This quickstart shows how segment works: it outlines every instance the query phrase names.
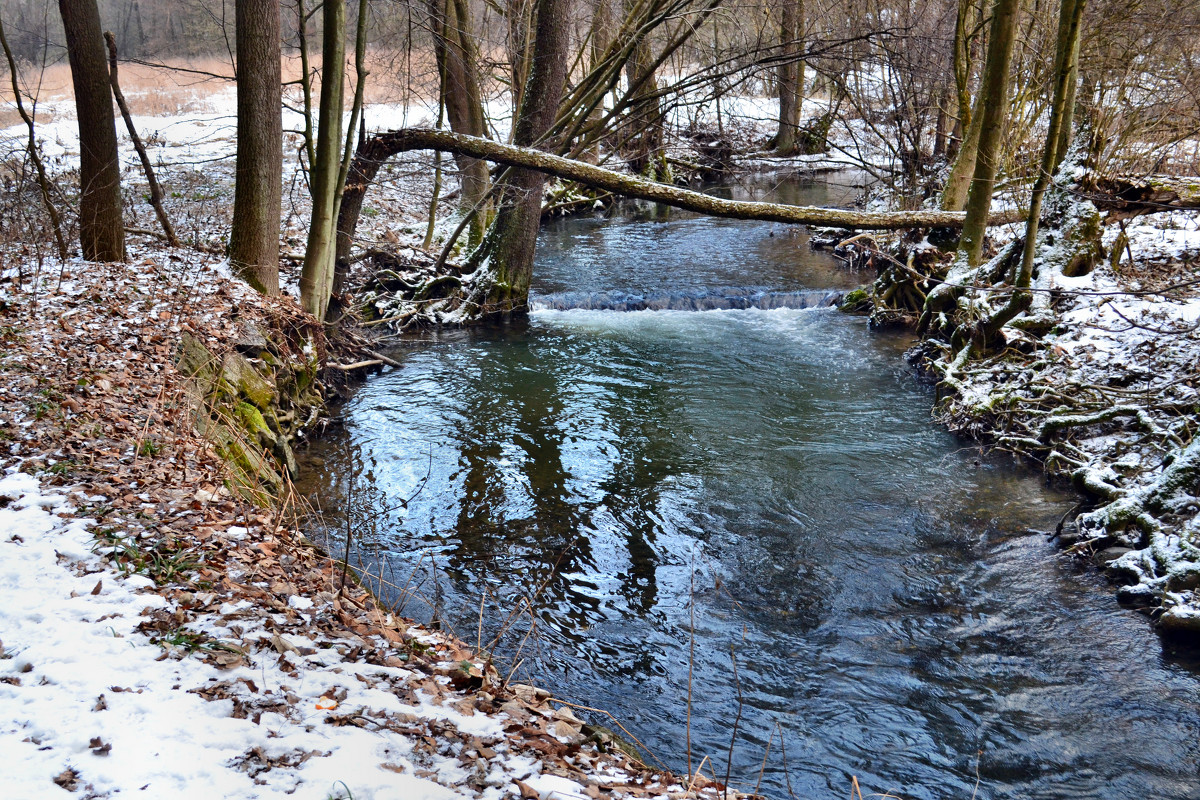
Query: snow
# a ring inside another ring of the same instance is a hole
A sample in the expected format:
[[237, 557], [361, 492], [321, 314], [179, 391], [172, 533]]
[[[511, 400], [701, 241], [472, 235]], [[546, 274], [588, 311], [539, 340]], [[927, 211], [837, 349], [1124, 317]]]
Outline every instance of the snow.
[[[307, 704], [330, 685], [347, 685], [345, 677], [313, 670], [296, 682], [274, 666], [222, 674], [198, 660], [163, 658], [165, 651], [136, 630], [143, 609], [167, 606], [165, 599], [148, 591], [154, 582], [138, 574], [118, 579], [98, 561], [86, 521], [55, 516], [67, 508], [64, 495], [44, 493], [35, 478], [15, 471], [0, 480], [0, 496], [9, 500], [0, 513], [0, 640], [4, 645], [0, 670], [0, 762], [6, 763], [5, 795], [16, 799], [58, 795], [53, 779], [73, 768], [94, 797], [143, 790], [151, 797], [284, 797], [303, 786], [326, 797], [342, 786], [358, 797], [450, 798], [463, 795], [427, 779], [386, 769], [381, 764], [411, 765], [412, 741], [351, 728], [326, 729], [312, 725], [313, 712], [269, 717], [266, 724], [231, 717], [232, 701], [207, 702], [193, 691], [223, 679], [260, 681], [268, 691], [293, 691]], [[295, 752], [319, 752], [286, 778], [261, 784], [235, 766], [238, 759], [257, 747], [272, 758]], [[442, 766], [448, 776], [461, 770], [448, 762]], [[483, 734], [485, 726], [471, 724], [470, 729]]]
[[[147, 612], [171, 613], [174, 604], [153, 591], [155, 582], [141, 575], [120, 576], [102, 561], [88, 520], [74, 516], [67, 494], [47, 492], [36, 477], [13, 470], [0, 479], [0, 704], [0, 763], [5, 763], [4, 796], [26, 799], [61, 796], [55, 782], [86, 790], [87, 797], [112, 797], [144, 792], [146, 797], [212, 798], [339, 797], [432, 800], [465, 797], [496, 799], [518, 793], [516, 781], [526, 782], [545, 800], [588, 796], [580, 781], [548, 772], [548, 763], [520, 753], [506, 740], [504, 715], [474, 714], [454, 698], [431, 695], [417, 670], [355, 662], [305, 636], [270, 634], [248, 602], [226, 603], [214, 614], [187, 629], [250, 653], [254, 641], [273, 645], [268, 654], [226, 669], [196, 657], [169, 636], [157, 642], [139, 628]], [[414, 720], [457, 735], [434, 747], [414, 732]], [[596, 771], [595, 781], [610, 784], [632, 779], [610, 766]], [[293, 597], [292, 608], [313, 611], [313, 599]], [[574, 720], [573, 715], [555, 712], [555, 719]], [[333, 715], [350, 723], [329, 724]]]

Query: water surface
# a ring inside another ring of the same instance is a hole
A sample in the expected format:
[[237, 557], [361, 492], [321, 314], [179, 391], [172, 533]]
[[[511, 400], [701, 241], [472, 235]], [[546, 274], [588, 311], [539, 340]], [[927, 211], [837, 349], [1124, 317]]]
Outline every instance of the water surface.
[[[971, 798], [1021, 798], [1195, 798], [1200, 796], [1200, 690], [1195, 661], [1164, 650], [1143, 618], [1118, 607], [1097, 575], [1059, 554], [1045, 534], [1074, 501], [1009, 460], [989, 458], [929, 423], [930, 391], [916, 382], [901, 358], [906, 338], [869, 332], [864, 321], [826, 309], [754, 308], [699, 311], [559, 310], [582, 296], [729, 297], [847, 288], [860, 280], [808, 248], [806, 232], [777, 225], [706, 219], [645, 207], [550, 224], [540, 238], [534, 311], [527, 327], [426, 335], [395, 352], [403, 366], [370, 380], [342, 408], [343, 427], [318, 444], [314, 494], [326, 508], [350, 509], [362, 536], [355, 558], [407, 592], [390, 591], [410, 615], [441, 620], [471, 642], [495, 638], [502, 663], [569, 700], [609, 710], [671, 768], [686, 770], [688, 678], [691, 672], [693, 764], [705, 756], [744, 789], [754, 788], [771, 739], [761, 787], [771, 797], [846, 797], [853, 774], [866, 790], [914, 798]], [[788, 202], [846, 203], [855, 190], [826, 184], [789, 183], [775, 190]]]

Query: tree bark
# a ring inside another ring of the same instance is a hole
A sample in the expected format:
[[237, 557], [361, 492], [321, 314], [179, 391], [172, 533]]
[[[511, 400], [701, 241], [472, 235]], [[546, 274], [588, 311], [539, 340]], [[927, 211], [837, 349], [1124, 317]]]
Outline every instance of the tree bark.
[[[429, 0], [429, 7], [446, 113], [453, 131], [471, 136], [486, 137], [486, 132], [478, 75], [478, 52], [471, 30], [468, 2], [464, 0]], [[462, 213], [473, 215], [468, 234], [468, 244], [473, 247], [479, 244], [491, 216], [484, 206], [491, 186], [486, 162], [456, 153], [455, 161], [460, 173], [461, 195], [460, 209]]]
[[955, 128], [963, 138], [954, 146], [957, 152], [941, 197], [940, 205], [944, 210], [957, 211], [964, 209], [970, 184], [970, 177], [974, 171], [980, 133], [980, 115], [977, 107], [973, 113], [970, 89], [971, 61], [970, 56], [970, 30], [975, 19], [974, 0], [960, 0], [956, 19], [953, 66], [956, 88], [958, 118]]
[[[655, 59], [648, 33], [636, 38], [629, 60], [625, 64], [626, 80], [630, 88], [628, 116], [625, 121], [627, 132], [624, 136], [627, 163], [635, 173], [654, 180], [665, 180], [666, 166], [664, 156], [664, 122], [655, 65]], [[627, 18], [636, 13], [636, 0], [625, 0]]]
[[[475, 267], [487, 263], [492, 280], [487, 296], [479, 299], [484, 315], [502, 317], [525, 307], [532, 273], [532, 263], [540, 220], [545, 172], [516, 167], [501, 182], [501, 202], [498, 212], [483, 241], [470, 257], [469, 264]], [[536, 16], [532, 62], [514, 128], [513, 141], [517, 147], [530, 147], [540, 144], [556, 119], [566, 80], [569, 39], [569, 0], [537, 0], [534, 12]]]
[[1008, 302], [994, 313], [979, 322], [974, 338], [974, 348], [980, 352], [990, 349], [1004, 326], [1029, 307], [1032, 298], [1028, 290], [1031, 284], [1044, 196], [1051, 183], [1053, 172], [1061, 161], [1058, 151], [1063, 123], [1070, 125], [1066, 107], [1072, 73], [1071, 64], [1072, 53], [1077, 51], [1086, 0], [1061, 0], [1056, 52], [1056, 69], [1049, 121], [1039, 171], [1032, 192], [1021, 258], [1013, 284], [1016, 290]]
[[805, 9], [803, 0], [783, 0], [781, 11], [780, 56], [783, 60], [777, 68], [777, 79], [779, 106], [778, 129], [775, 140], [775, 150], [782, 155], [792, 155], [798, 151], [797, 134], [800, 124], [805, 66], [802, 58], [804, 39]]
[[230, 242], [230, 260], [236, 273], [262, 294], [275, 295], [279, 293], [279, 267], [282, 182], [282, 150], [280, 24], [278, 3], [267, 0], [238, 0], [236, 7], [237, 141], [234, 211]]
[[[359, 149], [346, 188], [339, 228], [352, 231], [357, 222], [357, 210], [377, 171], [388, 158], [399, 153], [424, 149], [466, 153], [473, 157], [558, 177], [609, 191], [617, 195], [657, 202], [711, 216], [852, 229], [895, 230], [914, 228], [961, 228], [966, 216], [963, 212], [917, 211], [866, 213], [847, 210], [730, 200], [648, 180], [529, 148], [517, 147], [483, 139], [427, 129], [402, 129], [373, 136]], [[1007, 224], [1025, 219], [1022, 212], [1005, 212], [990, 216], [989, 224]]]
[[309, 233], [300, 282], [301, 302], [303, 308], [319, 320], [324, 319], [333, 285], [336, 238], [335, 230], [339, 193], [339, 176], [341, 168], [345, 57], [345, 0], [326, 0], [323, 9], [322, 72], [316, 152], [316, 158], [311, 171], [312, 205]]
[[1005, 132], [1008, 107], [1009, 68], [1011, 64], [1017, 18], [1021, 0], [995, 0], [987, 54], [976, 115], [980, 130], [974, 170], [969, 190], [959, 250], [971, 267], [977, 266], [981, 260], [983, 242], [989, 222], [991, 201]]
[[63, 22], [74, 90], [80, 142], [80, 234], [83, 258], [94, 261], [119, 261], [125, 258], [119, 162], [112, 98], [108, 77], [108, 66], [96, 0], [58, 0]]

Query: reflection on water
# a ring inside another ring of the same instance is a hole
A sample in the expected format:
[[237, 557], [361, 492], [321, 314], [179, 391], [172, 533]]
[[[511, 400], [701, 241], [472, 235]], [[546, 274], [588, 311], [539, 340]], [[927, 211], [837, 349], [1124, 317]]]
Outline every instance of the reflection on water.
[[[675, 769], [682, 769], [689, 661], [694, 637], [692, 741], [697, 755], [711, 755], [723, 776], [738, 699], [731, 661], [735, 658], [744, 706], [731, 774], [752, 789], [768, 739], [774, 740], [762, 785], [771, 796], [844, 797], [852, 774], [867, 788], [913, 798], [969, 798], [979, 775], [978, 798], [1195, 798], [1200, 751], [1196, 664], [1165, 654], [1142, 618], [1116, 608], [1107, 586], [1059, 555], [1044, 536], [1071, 501], [1012, 464], [981, 456], [928, 423], [929, 396], [902, 366], [903, 339], [869, 333], [862, 321], [823, 309], [700, 311], [541, 310], [522, 328], [431, 335], [396, 354], [403, 366], [370, 381], [343, 408], [344, 427], [315, 448], [325, 460], [314, 489], [326, 507], [341, 507], [350, 485], [358, 504], [384, 509], [407, 497], [408, 505], [371, 521], [356, 556], [371, 570], [415, 591], [404, 612], [440, 618], [474, 642], [483, 598], [483, 636], [522, 677], [543, 683], [565, 698], [610, 710]], [[658, 292], [673, 295], [721, 287], [757, 287], [782, 292], [845, 286], [853, 281], [782, 226], [635, 213], [618, 218], [558, 221], [543, 233], [537, 281], [539, 292]]]

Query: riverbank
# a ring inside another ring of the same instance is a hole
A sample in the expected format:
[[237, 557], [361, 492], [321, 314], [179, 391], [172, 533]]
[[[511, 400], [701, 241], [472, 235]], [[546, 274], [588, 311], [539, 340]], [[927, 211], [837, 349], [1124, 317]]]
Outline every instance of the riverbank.
[[[933, 419], [954, 432], [1037, 461], [1051, 480], [1072, 485], [1085, 499], [1065, 515], [1054, 533], [1067, 553], [1095, 563], [1116, 585], [1120, 602], [1153, 618], [1158, 631], [1194, 642], [1200, 639], [1200, 443], [1196, 436], [1200, 404], [1200, 220], [1195, 213], [1172, 212], [1104, 226], [1089, 268], [1069, 277], [1054, 271], [1054, 250], [1047, 250], [1033, 305], [1033, 319], [1020, 318], [1003, 331], [1006, 346], [984, 358], [963, 363], [949, 346], [933, 335], [910, 353], [910, 362], [939, 386]], [[877, 311], [877, 320], [915, 322], [915, 315]], [[895, 279], [893, 274], [876, 284], [875, 298], [883, 297]], [[999, 250], [1017, 234], [1001, 231], [996, 241]], [[987, 307], [986, 293], [976, 301]]]
[[185, 336], [220, 354], [233, 352], [249, 331], [269, 329], [271, 318], [299, 315], [292, 299], [264, 299], [231, 278], [218, 258], [155, 248], [131, 248], [131, 264], [44, 263], [36, 276], [5, 269], [0, 309], [4, 346], [0, 375], [3, 452], [0, 483], [0, 697], [10, 711], [0, 723], [0, 752], [10, 768], [5, 789], [17, 797], [40, 797], [64, 789], [92, 798], [142, 790], [182, 797], [273, 797], [299, 793], [325, 797], [551, 797], [716, 796], [713, 782], [698, 776], [692, 784], [640, 765], [539, 688], [506, 684], [482, 654], [449, 636], [390, 614], [299, 534], [286, 495], [282, 510], [263, 509], [238, 494], [235, 471], [214, 442], [198, 436], [189, 395], [195, 383], [174, 366]]

